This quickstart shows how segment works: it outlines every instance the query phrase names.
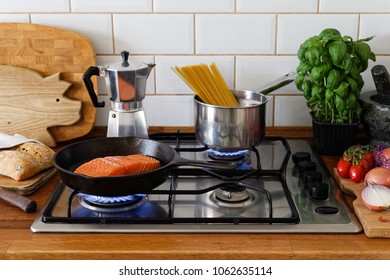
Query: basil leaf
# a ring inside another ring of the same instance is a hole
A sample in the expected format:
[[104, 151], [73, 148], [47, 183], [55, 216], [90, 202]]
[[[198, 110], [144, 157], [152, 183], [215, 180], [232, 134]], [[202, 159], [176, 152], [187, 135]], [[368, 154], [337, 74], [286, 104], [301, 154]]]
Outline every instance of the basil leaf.
[[317, 47], [311, 47], [307, 49], [305, 53], [305, 59], [312, 65], [317, 66], [320, 60], [320, 49]]
[[346, 104], [345, 105], [346, 109], [351, 109], [355, 108], [355, 107], [357, 103], [357, 99], [355, 95], [351, 93], [352, 94], [349, 94], [346, 100]]
[[358, 42], [354, 42], [354, 48], [357, 55], [362, 62], [366, 62], [369, 60], [371, 53], [371, 49], [369, 45], [364, 42], [362, 42], [356, 41]]
[[325, 39], [323, 38], [329, 36], [334, 36], [338, 38], [341, 38], [341, 34], [340, 33], [337, 29], [332, 28], [329, 28], [322, 30], [318, 37], [321, 39]]
[[328, 45], [328, 51], [333, 63], [338, 66], [342, 64], [341, 63], [345, 56], [347, 52], [347, 45], [342, 41], [334, 41]]
[[301, 91], [303, 90], [302, 87], [302, 86], [305, 76], [304, 74], [298, 74], [294, 81], [297, 88]]
[[326, 89], [325, 94], [325, 100], [328, 102], [330, 102], [334, 96], [335, 92], [334, 91], [330, 89]]
[[343, 83], [342, 81], [340, 85], [335, 91], [336, 95], [340, 98], [346, 98], [348, 94], [348, 89], [349, 85], [348, 83], [343, 81]]
[[328, 66], [326, 64], [322, 64], [322, 65], [315, 67], [312, 68], [310, 72], [310, 77], [313, 81], [318, 82], [322, 80], [325, 76], [328, 69]]
[[345, 107], [345, 103], [344, 99], [339, 97], [339, 96], [336, 95], [335, 100], [335, 104], [336, 108], [340, 115], [344, 111]]
[[326, 79], [326, 85], [328, 89], [332, 90], [338, 87], [341, 80], [341, 75], [339, 71], [333, 68], [329, 71], [329, 73]]
[[305, 74], [306, 75], [308, 71], [310, 71], [312, 69], [312, 65], [308, 64], [310, 63], [305, 62], [301, 62], [297, 68], [297, 73], [301, 74]]
[[302, 84], [304, 98], [305, 97], [308, 101], [311, 97], [311, 92], [312, 84], [310, 80], [304, 80]]

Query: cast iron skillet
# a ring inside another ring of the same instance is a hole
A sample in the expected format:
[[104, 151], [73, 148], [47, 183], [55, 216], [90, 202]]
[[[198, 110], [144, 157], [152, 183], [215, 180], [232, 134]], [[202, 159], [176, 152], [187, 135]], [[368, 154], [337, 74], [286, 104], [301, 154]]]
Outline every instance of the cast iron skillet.
[[[146, 193], [162, 184], [168, 178], [173, 168], [183, 165], [200, 166], [200, 167], [233, 169], [235, 165], [229, 162], [195, 161], [191, 161], [180, 157], [174, 148], [167, 144], [152, 140], [134, 137], [105, 137], [81, 141], [70, 145], [57, 152], [54, 157], [54, 165], [58, 171], [61, 179], [70, 188], [81, 193], [93, 195], [110, 197], [134, 194]], [[95, 158], [107, 156], [126, 155], [131, 154], [144, 154], [155, 158], [159, 160], [162, 165], [158, 169], [140, 174], [135, 175], [92, 177], [79, 174], [73, 172], [79, 165]]]

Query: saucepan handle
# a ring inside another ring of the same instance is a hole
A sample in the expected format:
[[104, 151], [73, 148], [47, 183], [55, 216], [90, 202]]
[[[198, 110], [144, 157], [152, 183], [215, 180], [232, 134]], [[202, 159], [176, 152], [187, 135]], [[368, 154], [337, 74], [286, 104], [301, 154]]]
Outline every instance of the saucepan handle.
[[291, 72], [287, 74], [278, 79], [273, 81], [266, 85], [254, 91], [257, 93], [260, 93], [265, 95], [294, 81], [297, 75], [297, 73], [293, 72]]

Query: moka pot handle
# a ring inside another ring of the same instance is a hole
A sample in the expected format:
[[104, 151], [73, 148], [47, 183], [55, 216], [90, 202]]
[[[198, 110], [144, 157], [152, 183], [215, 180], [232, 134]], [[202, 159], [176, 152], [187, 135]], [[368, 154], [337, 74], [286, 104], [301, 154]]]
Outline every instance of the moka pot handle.
[[98, 108], [99, 107], [103, 107], [105, 106], [105, 102], [103, 101], [99, 102], [92, 82], [91, 79], [92, 76], [100, 76], [100, 71], [98, 67], [96, 66], [90, 66], [87, 70], [82, 77], [83, 80], [89, 94], [94, 106]]

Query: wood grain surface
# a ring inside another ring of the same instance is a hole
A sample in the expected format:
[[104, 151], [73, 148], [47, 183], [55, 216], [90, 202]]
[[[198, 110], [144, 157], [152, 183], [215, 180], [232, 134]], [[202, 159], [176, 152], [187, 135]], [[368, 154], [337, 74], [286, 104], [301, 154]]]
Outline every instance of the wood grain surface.
[[75, 123], [80, 119], [81, 101], [68, 98], [62, 95], [71, 86], [70, 82], [61, 81], [58, 73], [48, 77], [42, 77], [38, 72], [25, 68], [12, 66], [0, 65], [0, 131], [11, 135], [16, 134], [21, 134], [25, 137], [39, 141], [50, 147], [56, 146], [56, 141], [53, 135], [48, 130], [49, 127], [70, 125]]
[[95, 57], [95, 51], [89, 39], [82, 35], [72, 31], [49, 26], [25, 23], [0, 23], [0, 65], [6, 65], [24, 67], [39, 72], [43, 77], [47, 77], [57, 73], [61, 73], [61, 79], [70, 83], [71, 85], [65, 94], [66, 97], [82, 101], [81, 115], [80, 119], [75, 123], [71, 125], [64, 125], [54, 126], [49, 128], [57, 142], [65, 141], [83, 136], [92, 130], [95, 120], [96, 110], [92, 103], [82, 80], [82, 76], [89, 67], [96, 64]]
[[0, 187], [7, 189], [16, 193], [20, 195], [30, 195], [38, 189], [44, 184], [56, 173], [56, 169], [53, 167], [46, 170], [42, 171], [35, 175], [27, 179], [21, 181], [17, 181], [11, 178], [4, 176], [0, 176]]
[[334, 176], [336, 181], [339, 185], [341, 190], [346, 193], [354, 195], [356, 198], [353, 202], [353, 206], [355, 213], [363, 227], [365, 234], [369, 237], [375, 237], [390, 238], [390, 211], [373, 211], [364, 206], [361, 196], [361, 193], [364, 187], [364, 183], [355, 183], [349, 179], [341, 178], [338, 174], [336, 169], [334, 169]]

